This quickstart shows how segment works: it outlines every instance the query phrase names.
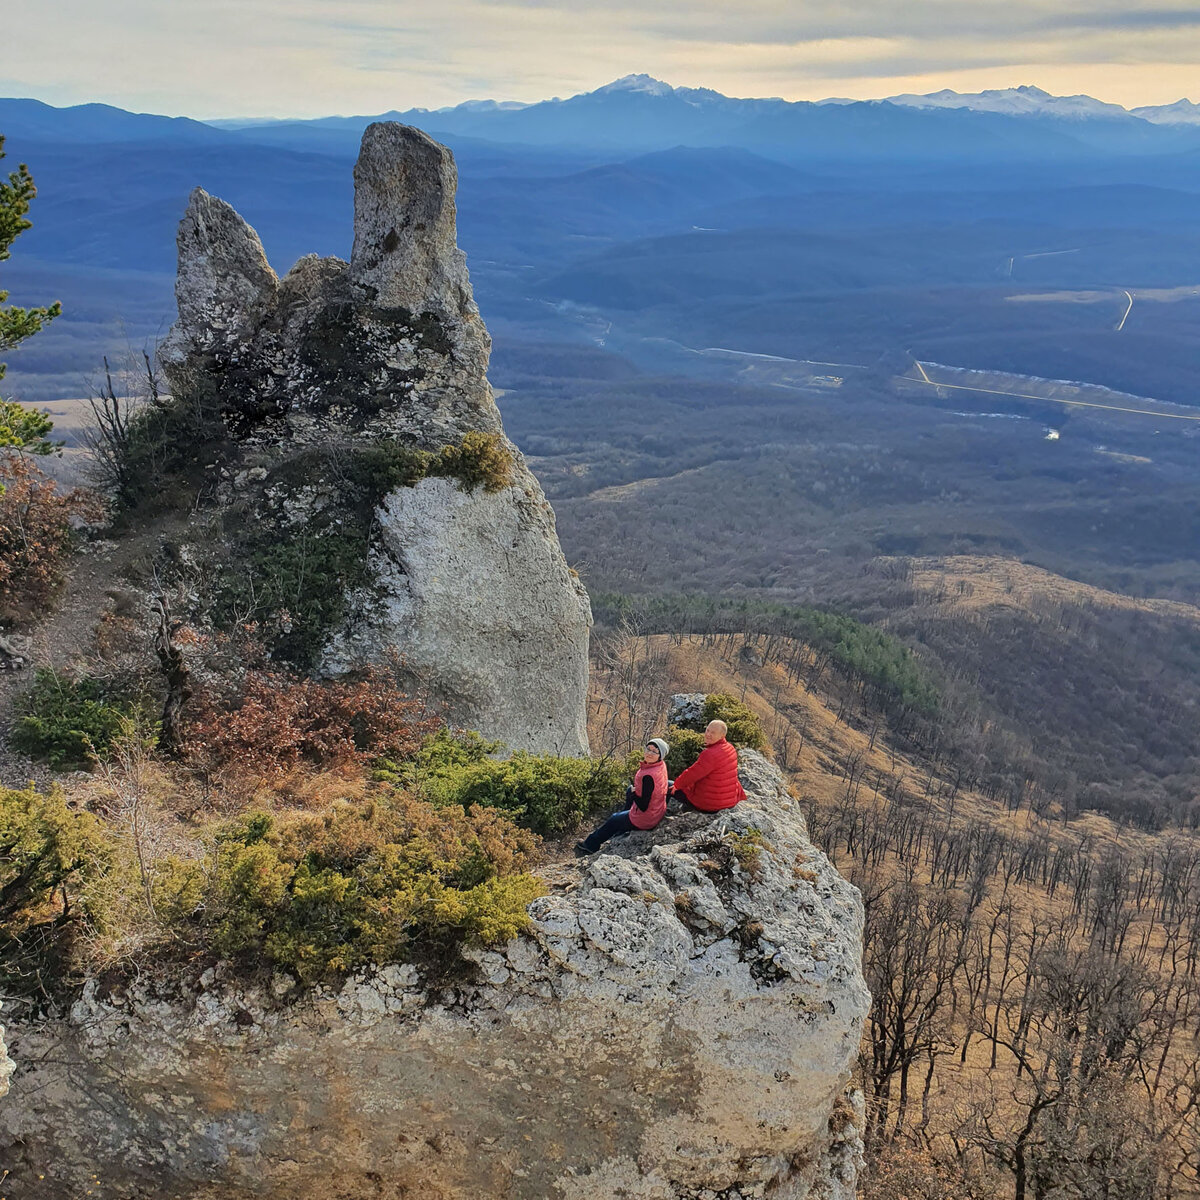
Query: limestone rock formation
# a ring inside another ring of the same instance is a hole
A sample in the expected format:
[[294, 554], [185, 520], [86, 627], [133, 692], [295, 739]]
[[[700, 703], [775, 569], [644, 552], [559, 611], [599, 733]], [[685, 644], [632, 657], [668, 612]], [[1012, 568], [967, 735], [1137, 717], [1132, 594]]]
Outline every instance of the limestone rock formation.
[[859, 1107], [843, 1094], [869, 1002], [860, 971], [862, 911], [859, 895], [808, 841], [801, 814], [774, 767], [752, 752], [742, 753], [746, 802], [717, 816], [673, 816], [655, 832], [634, 834], [590, 862], [531, 905], [532, 932], [494, 951], [479, 952], [475, 979], [431, 990], [413, 966], [389, 966], [300, 998], [283, 976], [251, 986], [212, 970], [175, 990], [146, 983], [104, 994], [93, 983], [63, 1020], [9, 1025], [20, 1070], [0, 1111], [0, 1160], [12, 1169], [11, 1195], [48, 1200], [92, 1190], [98, 1200], [174, 1197], [199, 1200], [510, 1197], [516, 1200], [749, 1200], [852, 1200], [861, 1152]]
[[704, 707], [707, 700], [707, 693], [678, 693], [671, 696], [666, 721], [668, 725], [680, 725], [689, 726], [694, 724], [701, 719]]
[[15, 1068], [13, 1061], [8, 1057], [6, 1045], [4, 1039], [4, 1027], [0, 1025], [0, 1099], [7, 1095], [9, 1088], [9, 1080]]
[[[230, 206], [197, 188], [179, 230], [178, 319], [161, 353], [176, 400], [212, 416], [232, 450], [218, 463], [213, 543], [253, 548], [227, 570], [247, 576], [269, 551], [275, 577], [286, 576], [286, 551], [302, 541], [315, 548], [320, 568], [344, 594], [344, 605], [313, 603], [330, 627], [304, 631], [308, 667], [331, 674], [392, 654], [453, 720], [514, 747], [571, 754], [585, 753], [586, 652], [591, 615], [586, 593], [563, 559], [550, 506], [518, 451], [505, 438], [486, 372], [491, 342], [474, 301], [463, 254], [455, 240], [456, 169], [450, 152], [413, 128], [381, 122], [367, 128], [355, 172], [355, 233], [351, 262], [308, 255], [278, 280], [256, 235]], [[451, 471], [424, 471], [446, 447], [462, 448], [471, 435], [487, 435], [509, 463], [506, 477], [485, 485]], [[301, 603], [280, 619], [292, 623], [309, 619]]]

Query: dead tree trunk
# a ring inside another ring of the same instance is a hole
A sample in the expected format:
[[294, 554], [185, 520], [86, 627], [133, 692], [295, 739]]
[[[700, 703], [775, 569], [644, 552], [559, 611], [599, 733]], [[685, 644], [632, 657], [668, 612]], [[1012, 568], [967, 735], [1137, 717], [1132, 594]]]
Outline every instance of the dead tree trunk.
[[182, 730], [181, 717], [184, 706], [193, 693], [190, 681], [190, 672], [182, 648], [175, 644], [174, 638], [183, 623], [172, 620], [170, 605], [166, 597], [160, 594], [154, 599], [153, 608], [157, 621], [154, 637], [154, 647], [166, 685], [167, 692], [162, 711], [159, 745], [167, 754], [177, 755], [182, 749]]

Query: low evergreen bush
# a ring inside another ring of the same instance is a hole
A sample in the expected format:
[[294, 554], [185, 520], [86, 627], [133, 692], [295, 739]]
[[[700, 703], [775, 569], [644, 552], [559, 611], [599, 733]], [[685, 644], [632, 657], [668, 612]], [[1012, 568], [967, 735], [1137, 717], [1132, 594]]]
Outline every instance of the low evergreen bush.
[[768, 742], [758, 717], [747, 705], [730, 695], [722, 693], [715, 693], [707, 696], [696, 727], [702, 730], [711, 721], [719, 719], [727, 724], [727, 739], [736, 746], [762, 751], [767, 748]]
[[434, 809], [401, 793], [375, 803], [336, 805], [324, 815], [254, 813], [220, 830], [211, 862], [174, 861], [158, 885], [156, 908], [179, 934], [207, 944], [220, 955], [251, 965], [262, 961], [292, 971], [304, 982], [313, 982], [369, 964], [417, 958], [449, 963], [463, 946], [505, 942], [527, 926], [526, 905], [543, 891], [542, 885], [525, 870], [537, 841], [498, 812]]
[[456, 734], [443, 730], [429, 738], [412, 763], [402, 768], [384, 768], [383, 776], [410, 785], [436, 805], [462, 807], [465, 811], [476, 805], [502, 810], [519, 824], [540, 834], [555, 834], [570, 828], [595, 810], [618, 805], [628, 780], [625, 762], [600, 758], [566, 758], [518, 751], [506, 759], [493, 758], [501, 744], [487, 741], [474, 733]]
[[124, 879], [130, 878], [119, 843], [110, 828], [94, 814], [69, 808], [59, 790], [41, 793], [31, 788], [26, 790], [0, 789], [0, 986], [24, 994], [53, 994], [66, 975], [72, 936], [84, 925], [97, 929], [109, 925], [121, 906], [114, 901]]
[[667, 729], [666, 739], [671, 747], [667, 757], [668, 775], [672, 780], [695, 762], [704, 747], [704, 739], [702, 733], [694, 729], [677, 726], [672, 726]]
[[131, 722], [149, 724], [151, 720], [147, 704], [141, 700], [109, 693], [99, 681], [86, 676], [77, 678], [44, 667], [36, 672], [33, 687], [17, 701], [10, 741], [13, 748], [34, 758], [44, 760], [57, 770], [84, 768], [93, 763], [97, 755], [103, 755]]

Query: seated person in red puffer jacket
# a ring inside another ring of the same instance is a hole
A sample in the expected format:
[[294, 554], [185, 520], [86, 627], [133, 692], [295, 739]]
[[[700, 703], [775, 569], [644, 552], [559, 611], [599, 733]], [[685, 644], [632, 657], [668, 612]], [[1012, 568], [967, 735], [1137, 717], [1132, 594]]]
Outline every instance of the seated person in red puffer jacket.
[[634, 830], [651, 830], [660, 823], [666, 811], [668, 780], [666, 757], [669, 752], [669, 744], [661, 738], [653, 738], [645, 746], [642, 760], [635, 774], [632, 785], [625, 791], [626, 808], [612, 815], [607, 821], [581, 842], [576, 843], [575, 851], [580, 856], [596, 853], [604, 842], [614, 836]]
[[733, 807], [746, 797], [738, 776], [738, 758], [736, 749], [727, 739], [727, 724], [720, 720], [712, 720], [704, 731], [705, 746], [695, 762], [681, 773], [674, 782], [673, 796], [687, 806], [700, 811], [713, 812]]

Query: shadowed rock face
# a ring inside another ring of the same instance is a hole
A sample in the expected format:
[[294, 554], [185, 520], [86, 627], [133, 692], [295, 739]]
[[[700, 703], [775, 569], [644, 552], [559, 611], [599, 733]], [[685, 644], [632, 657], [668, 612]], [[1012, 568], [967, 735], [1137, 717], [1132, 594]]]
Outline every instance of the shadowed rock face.
[[754, 752], [742, 752], [747, 801], [718, 815], [671, 816], [659, 829], [619, 840], [585, 865], [557, 868], [555, 890], [530, 905], [531, 932], [495, 950], [477, 953], [477, 978], [454, 989], [429, 991], [413, 966], [386, 966], [305, 998], [290, 996], [287, 978], [251, 987], [214, 972], [158, 992], [149, 982], [107, 997], [91, 985], [66, 1019], [45, 1023], [10, 1021], [11, 1050], [21, 1067], [0, 1110], [0, 1147], [14, 1197], [54, 1200], [94, 1187], [98, 1200], [317, 1200], [513, 1198], [517, 1200], [751, 1200], [853, 1200], [861, 1150], [858, 1104], [843, 1095], [869, 1003], [861, 972], [861, 899], [808, 840], [800, 810], [774, 767]]
[[[254, 512], [258, 524], [276, 522], [281, 539], [303, 533], [303, 523], [337, 506], [347, 468], [356, 454], [388, 447], [435, 453], [474, 432], [504, 436], [487, 375], [490, 341], [471, 293], [465, 257], [456, 244], [454, 196], [457, 178], [452, 153], [419, 131], [396, 123], [376, 123], [366, 129], [355, 173], [355, 236], [351, 262], [307, 255], [279, 280], [267, 262], [257, 235], [230, 206], [197, 188], [179, 230], [178, 319], [162, 352], [173, 391], [218, 412], [236, 447], [238, 483], [216, 488], [218, 509]], [[376, 517], [363, 544], [368, 577], [354, 581], [348, 619], [326, 637], [317, 670], [330, 675], [385, 656], [400, 655], [412, 679], [455, 721], [519, 749], [585, 754], [586, 656], [590, 609], [586, 593], [564, 562], [551, 508], [519, 452], [505, 441], [513, 460], [510, 486], [494, 492], [430, 478], [372, 498]]]

